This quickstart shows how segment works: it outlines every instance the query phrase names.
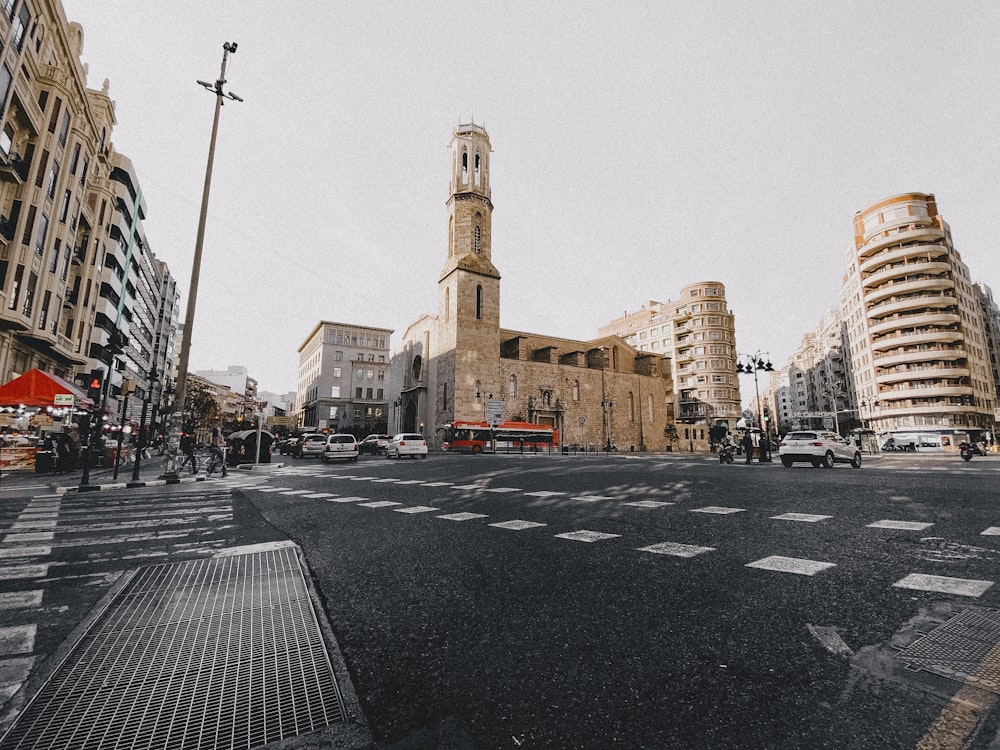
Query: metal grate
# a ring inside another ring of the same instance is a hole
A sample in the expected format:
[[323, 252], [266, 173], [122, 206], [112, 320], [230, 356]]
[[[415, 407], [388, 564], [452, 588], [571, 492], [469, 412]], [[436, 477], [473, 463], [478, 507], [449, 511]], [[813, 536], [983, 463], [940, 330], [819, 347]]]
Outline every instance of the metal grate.
[[1000, 610], [967, 610], [951, 618], [914, 642], [898, 654], [897, 658], [913, 671], [925, 671], [955, 680], [972, 683], [985, 690], [1000, 694], [1000, 664], [996, 658], [1000, 644]]
[[103, 612], [0, 741], [0, 750], [78, 750], [105, 748], [195, 749], [252, 748], [345, 721], [344, 707], [306, 586], [295, 546], [261, 552], [141, 568]]

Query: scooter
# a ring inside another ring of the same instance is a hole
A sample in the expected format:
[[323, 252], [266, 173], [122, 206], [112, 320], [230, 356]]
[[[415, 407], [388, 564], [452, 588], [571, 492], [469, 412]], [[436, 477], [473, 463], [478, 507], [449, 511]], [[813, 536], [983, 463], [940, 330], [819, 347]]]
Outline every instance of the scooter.
[[720, 464], [732, 464], [734, 459], [734, 448], [730, 445], [721, 445], [719, 452], [719, 458]]
[[969, 443], [963, 441], [959, 445], [960, 454], [963, 460], [967, 462], [971, 460], [973, 454], [972, 447]]

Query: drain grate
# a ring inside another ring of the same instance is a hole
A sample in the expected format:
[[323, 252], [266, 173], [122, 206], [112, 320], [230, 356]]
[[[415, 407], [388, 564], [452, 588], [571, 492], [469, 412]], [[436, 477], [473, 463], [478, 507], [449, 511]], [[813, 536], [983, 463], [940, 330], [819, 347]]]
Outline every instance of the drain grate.
[[1000, 695], [1000, 664], [996, 657], [1000, 639], [1000, 610], [967, 610], [951, 618], [897, 654], [897, 658], [913, 671], [922, 670], [945, 677], [969, 683], [996, 694]]
[[0, 741], [0, 750], [75, 750], [113, 748], [151, 749], [252, 748], [345, 721], [344, 707], [300, 566], [296, 547], [141, 568], [111, 602]]

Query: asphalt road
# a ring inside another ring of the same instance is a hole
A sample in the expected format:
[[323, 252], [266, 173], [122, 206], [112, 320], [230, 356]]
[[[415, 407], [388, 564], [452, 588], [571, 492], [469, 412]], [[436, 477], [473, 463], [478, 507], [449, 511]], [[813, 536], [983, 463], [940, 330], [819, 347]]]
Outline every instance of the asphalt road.
[[[997, 715], [988, 690], [968, 701], [958, 680], [901, 669], [895, 654], [916, 635], [962, 611], [996, 613], [1000, 599], [998, 480], [1000, 457], [973, 460], [892, 456], [867, 461], [862, 469], [720, 465], [707, 456], [434, 456], [423, 462], [363, 457], [358, 464], [332, 465], [295, 460], [264, 484], [240, 490], [276, 532], [301, 544], [374, 735], [381, 748], [837, 748], [999, 748]], [[1000, 641], [1000, 629], [982, 636]]]

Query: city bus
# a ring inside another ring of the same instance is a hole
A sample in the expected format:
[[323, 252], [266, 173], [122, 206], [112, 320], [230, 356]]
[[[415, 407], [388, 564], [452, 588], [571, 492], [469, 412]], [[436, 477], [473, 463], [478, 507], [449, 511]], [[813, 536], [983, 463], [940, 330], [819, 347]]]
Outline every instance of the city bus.
[[457, 421], [445, 426], [442, 447], [451, 452], [470, 453], [477, 454], [485, 452], [547, 452], [559, 447], [558, 431], [551, 426], [519, 422], [502, 422], [492, 429], [487, 422]]

